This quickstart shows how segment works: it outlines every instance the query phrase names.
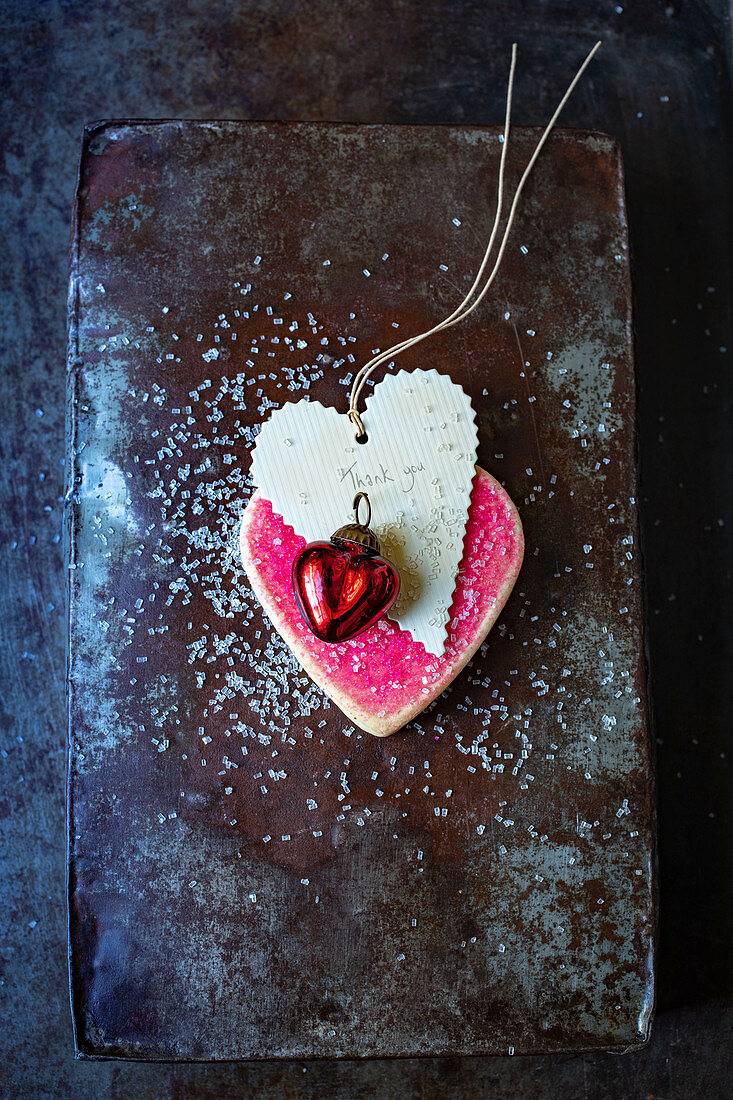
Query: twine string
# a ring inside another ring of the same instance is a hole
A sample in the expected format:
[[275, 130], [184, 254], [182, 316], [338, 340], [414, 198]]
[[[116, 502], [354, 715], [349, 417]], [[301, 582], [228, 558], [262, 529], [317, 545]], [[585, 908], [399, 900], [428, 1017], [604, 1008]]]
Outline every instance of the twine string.
[[470, 289], [462, 301], [449, 316], [431, 328], [392, 346], [376, 355], [359, 370], [352, 385], [348, 414], [355, 428], [357, 441], [366, 439], [366, 431], [358, 410], [358, 402], [366, 381], [377, 367], [432, 335], [464, 320], [482, 301], [492, 284], [502, 261], [523, 188], [560, 114], [593, 57], [601, 45], [599, 40], [590, 51], [568, 87], [542, 134], [516, 188], [494, 264], [479, 293], [475, 297], [491, 255], [501, 218], [503, 202], [505, 164], [509, 140], [513, 87], [517, 53], [517, 45], [513, 43], [507, 90], [506, 112], [498, 177], [496, 213], [488, 243], [481, 263]]

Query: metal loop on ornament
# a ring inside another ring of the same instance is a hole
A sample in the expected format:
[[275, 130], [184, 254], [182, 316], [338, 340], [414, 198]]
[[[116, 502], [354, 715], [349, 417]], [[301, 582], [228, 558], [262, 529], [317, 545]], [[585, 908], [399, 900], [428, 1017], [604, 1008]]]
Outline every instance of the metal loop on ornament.
[[[371, 516], [371, 505], [367, 494], [363, 492], [358, 492], [354, 498], [352, 506], [354, 510], [355, 520], [356, 524], [362, 526], [369, 527]], [[362, 499], [366, 502], [367, 510], [368, 508], [366, 522], [362, 525], [359, 519], [359, 506], [362, 500]]]

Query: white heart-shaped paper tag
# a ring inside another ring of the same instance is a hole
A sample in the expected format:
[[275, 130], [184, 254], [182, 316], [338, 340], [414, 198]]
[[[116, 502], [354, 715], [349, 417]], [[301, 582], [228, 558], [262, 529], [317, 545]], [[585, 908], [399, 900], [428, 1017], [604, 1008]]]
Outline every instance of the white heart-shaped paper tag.
[[370, 525], [380, 539], [382, 554], [397, 566], [401, 580], [400, 596], [388, 614], [430, 652], [441, 656], [445, 645], [448, 619], [461, 558], [476, 458], [477, 436], [473, 407], [462, 388], [434, 369], [389, 375], [374, 388], [362, 417], [369, 441], [357, 444], [353, 425], [345, 413], [312, 401], [290, 402], [274, 412], [260, 431], [253, 454], [252, 474], [255, 484], [289, 525], [308, 542], [325, 539], [353, 518], [352, 502], [357, 491], [367, 492], [373, 513]]

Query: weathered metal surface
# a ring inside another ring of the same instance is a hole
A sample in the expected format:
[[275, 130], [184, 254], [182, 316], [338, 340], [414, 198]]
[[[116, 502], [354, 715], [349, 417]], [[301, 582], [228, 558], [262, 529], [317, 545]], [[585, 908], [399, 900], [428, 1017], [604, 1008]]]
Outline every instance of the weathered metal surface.
[[[78, 1050], [95, 1056], [208, 1059], [626, 1049], [646, 1040], [652, 1010], [653, 824], [642, 646], [628, 256], [620, 158], [610, 138], [566, 131], [554, 136], [526, 192], [500, 279], [483, 309], [409, 359], [447, 371], [471, 393], [480, 429], [478, 462], [503, 480], [520, 507], [527, 537], [526, 565], [501, 622], [465, 673], [421, 718], [384, 743], [359, 732], [306, 679], [261, 614], [235, 556], [238, 518], [249, 493], [249, 446], [268, 408], [304, 395], [346, 408], [348, 374], [377, 347], [439, 318], [454, 304], [475, 268], [488, 229], [499, 145], [496, 130], [219, 123], [109, 124], [88, 130], [81, 169], [70, 300], [70, 885], [73, 1002]], [[510, 159], [515, 179], [536, 134], [516, 130]]]
[[[336, 24], [332, 2], [295, 6], [283, 25], [281, 3], [241, 0], [234, 22], [207, 0], [183, 6], [160, 0], [123, 7], [98, 0], [79, 6], [17, 1], [2, 10], [3, 163], [4, 269], [0, 306], [7, 320], [0, 356], [4, 419], [2, 593], [3, 781], [0, 839], [6, 920], [1, 949], [0, 1005], [10, 1025], [3, 1029], [0, 1090], [11, 1096], [83, 1098], [225, 1096], [350, 1098], [471, 1096], [551, 1098], [564, 1095], [592, 1100], [651, 1094], [685, 1100], [728, 1095], [731, 1072], [731, 977], [729, 775], [729, 638], [730, 480], [722, 457], [729, 447], [730, 327], [730, 142], [729, 5], [721, 1], [597, 6], [538, 2], [521, 10], [500, 0], [400, 5], [401, 29], [392, 35], [378, 6], [342, 3]], [[73, 1059], [66, 960], [63, 668], [65, 567], [58, 538], [63, 479], [63, 370], [68, 228], [82, 121], [103, 116], [355, 119], [359, 121], [499, 122], [509, 42], [519, 38], [522, 83], [516, 101], [516, 120], [535, 123], [549, 116], [564, 81], [587, 42], [604, 38], [600, 61], [565, 109], [567, 125], [593, 125], [618, 137], [624, 152], [634, 270], [636, 342], [640, 386], [639, 439], [652, 695], [659, 743], [661, 937], [658, 963], [659, 1001], [651, 1042], [637, 1054], [361, 1061], [302, 1063], [151, 1064]]]

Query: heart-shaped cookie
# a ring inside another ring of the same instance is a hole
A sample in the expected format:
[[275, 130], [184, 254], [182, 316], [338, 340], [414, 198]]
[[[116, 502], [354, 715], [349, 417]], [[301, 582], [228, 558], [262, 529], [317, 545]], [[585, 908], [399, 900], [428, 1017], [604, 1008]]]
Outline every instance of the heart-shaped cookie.
[[261, 430], [253, 450], [251, 472], [254, 484], [290, 526], [308, 542], [326, 538], [344, 523], [356, 491], [367, 492], [371, 506], [374, 529], [386, 558], [395, 564], [400, 576], [402, 589], [388, 615], [431, 652], [441, 656], [446, 642], [448, 618], [462, 552], [476, 456], [477, 436], [474, 413], [468, 394], [447, 376], [433, 370], [400, 371], [381, 380], [367, 400], [362, 418], [369, 439], [362, 445], [356, 442], [353, 425], [343, 411], [310, 401], [289, 402], [274, 411]]
[[442, 656], [437, 656], [386, 617], [357, 638], [334, 645], [320, 640], [307, 628], [298, 609], [291, 586], [292, 564], [305, 542], [276, 512], [259, 491], [252, 497], [243, 515], [240, 538], [242, 561], [254, 591], [276, 630], [283, 638], [307, 673], [357, 726], [379, 737], [394, 733], [428, 706], [464, 668], [490, 630], [511, 592], [522, 563], [524, 543], [520, 519], [508, 494], [489, 473], [475, 468], [463, 553], [449, 616], [447, 642]]

